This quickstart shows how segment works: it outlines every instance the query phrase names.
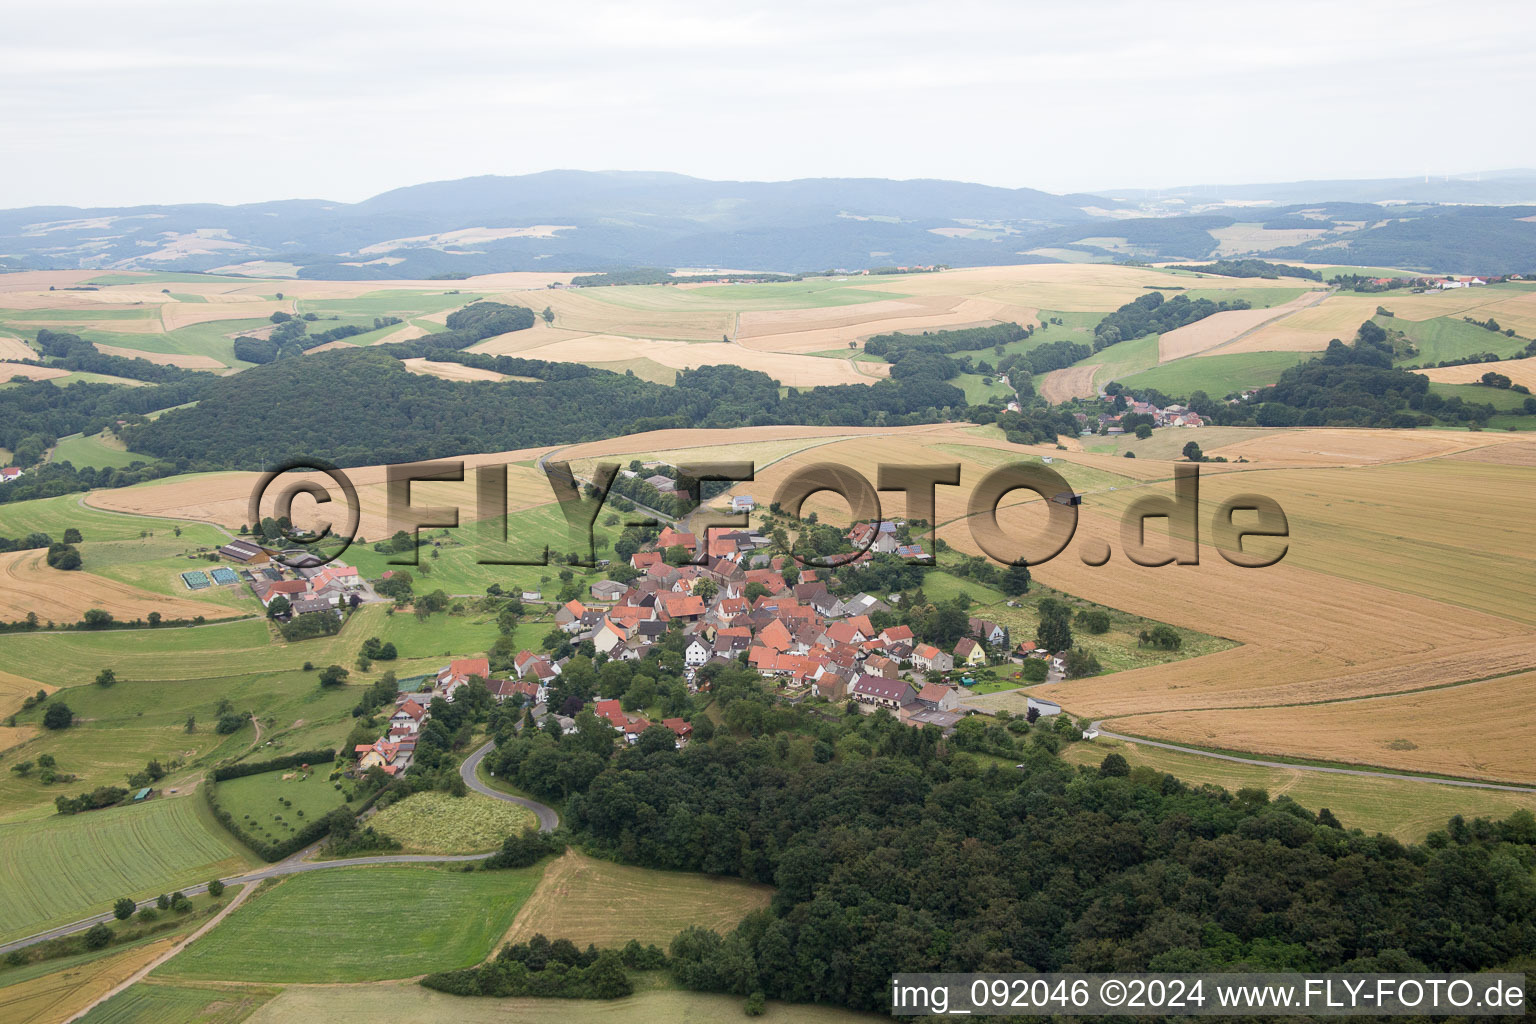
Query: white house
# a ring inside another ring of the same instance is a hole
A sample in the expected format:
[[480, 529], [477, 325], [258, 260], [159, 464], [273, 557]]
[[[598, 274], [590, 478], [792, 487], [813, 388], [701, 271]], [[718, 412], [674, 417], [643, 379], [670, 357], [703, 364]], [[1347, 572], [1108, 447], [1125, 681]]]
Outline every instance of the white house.
[[754, 510], [755, 506], [755, 499], [750, 495], [738, 495], [731, 498], [731, 510], [736, 513], [750, 512]]
[[709, 659], [712, 653], [710, 647], [704, 643], [701, 637], [696, 636], [685, 649], [685, 666], [696, 667], [704, 665]]

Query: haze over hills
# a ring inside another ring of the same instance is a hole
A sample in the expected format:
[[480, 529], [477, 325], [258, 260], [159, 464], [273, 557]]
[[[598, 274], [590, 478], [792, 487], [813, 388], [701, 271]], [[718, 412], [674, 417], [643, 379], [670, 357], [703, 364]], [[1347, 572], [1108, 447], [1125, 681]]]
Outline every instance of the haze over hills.
[[143, 269], [283, 275], [325, 279], [389, 279], [518, 270], [590, 270], [646, 266], [798, 271], [934, 264], [963, 265], [1180, 259], [1249, 254], [1319, 262], [1401, 266], [1429, 271], [1501, 273], [1536, 270], [1536, 171], [1507, 171], [1453, 179], [1398, 179], [1206, 186], [1066, 195], [953, 181], [819, 178], [774, 182], [712, 181], [673, 173], [558, 170], [514, 177], [484, 176], [398, 188], [355, 204], [297, 199], [226, 207], [210, 204], [100, 208], [38, 207], [0, 211], [0, 268]]

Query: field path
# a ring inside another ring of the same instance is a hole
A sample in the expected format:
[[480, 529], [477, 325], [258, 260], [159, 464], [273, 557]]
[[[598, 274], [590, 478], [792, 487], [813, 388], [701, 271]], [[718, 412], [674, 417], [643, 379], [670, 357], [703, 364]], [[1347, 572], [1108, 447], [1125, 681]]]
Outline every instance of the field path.
[[97, 1006], [142, 980], [152, 971], [175, 955], [188, 945], [216, 926], [227, 916], [247, 899], [255, 889], [256, 885], [246, 885], [227, 905], [190, 935], [178, 942], [116, 986], [101, 995], [66, 1019], [62, 1024], [69, 1024], [83, 1017]]
[[1101, 720], [1090, 726], [1104, 736], [1134, 744], [1140, 744], [1181, 753], [1197, 755], [1235, 763], [1285, 770], [1306, 771], [1364, 777], [1379, 777], [1405, 781], [1524, 793], [1536, 793], [1536, 788], [1452, 778], [1404, 774], [1366, 769], [1356, 769], [1258, 759], [1228, 754], [1118, 733], [1105, 729]]

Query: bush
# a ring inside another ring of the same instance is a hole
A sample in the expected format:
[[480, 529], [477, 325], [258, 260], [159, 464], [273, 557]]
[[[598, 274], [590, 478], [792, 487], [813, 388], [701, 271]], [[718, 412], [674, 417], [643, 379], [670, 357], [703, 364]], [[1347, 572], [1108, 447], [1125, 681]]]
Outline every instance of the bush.
[[1021, 668], [1021, 677], [1028, 682], [1044, 682], [1049, 672], [1049, 665], [1044, 659], [1027, 658]]
[[131, 899], [126, 897], [118, 899], [114, 905], [113, 913], [117, 920], [125, 920], [132, 916], [136, 908], [135, 902]]
[[230, 712], [220, 716], [216, 728], [217, 734], [228, 735], [238, 731], [250, 720], [248, 716]]
[[1077, 625], [1086, 632], [1092, 634], [1102, 634], [1108, 632], [1111, 622], [1108, 612], [1103, 610], [1086, 610], [1080, 610], [1077, 616]]
[[208, 883], [207, 890], [209, 896], [216, 899], [222, 895], [226, 888], [224, 883], [221, 880], [215, 879]]
[[88, 949], [97, 950], [104, 948], [111, 943], [113, 936], [112, 930], [102, 923], [97, 923], [84, 934], [84, 943]]
[[159, 912], [157, 908], [152, 906], [147, 906], [139, 910], [137, 917], [140, 921], [146, 923], [151, 923], [159, 919]]

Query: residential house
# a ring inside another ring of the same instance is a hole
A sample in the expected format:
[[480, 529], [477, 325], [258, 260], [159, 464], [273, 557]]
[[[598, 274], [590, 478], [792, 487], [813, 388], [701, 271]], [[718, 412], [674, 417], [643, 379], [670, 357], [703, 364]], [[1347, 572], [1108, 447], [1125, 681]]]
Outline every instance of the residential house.
[[398, 705], [396, 712], [390, 717], [390, 727], [392, 732], [398, 729], [403, 729], [413, 734], [419, 730], [422, 723], [428, 716], [426, 709], [413, 698], [408, 698]]
[[981, 643], [972, 637], [967, 636], [958, 641], [954, 650], [954, 661], [969, 667], [976, 667], [985, 665], [987, 660], [986, 649]]
[[990, 620], [972, 617], [969, 621], [970, 635], [974, 637], [990, 647], [1006, 648], [1010, 641], [1010, 633], [1008, 628]]
[[732, 497], [731, 502], [731, 511], [735, 513], [745, 513], [753, 511], [755, 507], [755, 499], [750, 495], [737, 495]]
[[911, 658], [914, 667], [924, 672], [945, 672], [953, 670], [954, 664], [952, 656], [929, 644], [919, 644], [914, 648]]
[[849, 688], [849, 695], [855, 700], [863, 703], [895, 710], [911, 703], [914, 698], [914, 691], [910, 684], [902, 680], [893, 680], [861, 673]]
[[916, 695], [916, 702], [928, 710], [939, 711], [955, 711], [959, 706], [959, 700], [956, 690], [952, 687], [937, 683], [926, 683]]
[[676, 746], [681, 749], [691, 738], [693, 730], [690, 723], [680, 718], [667, 718], [662, 720], [662, 725], [671, 730], [676, 736]]

